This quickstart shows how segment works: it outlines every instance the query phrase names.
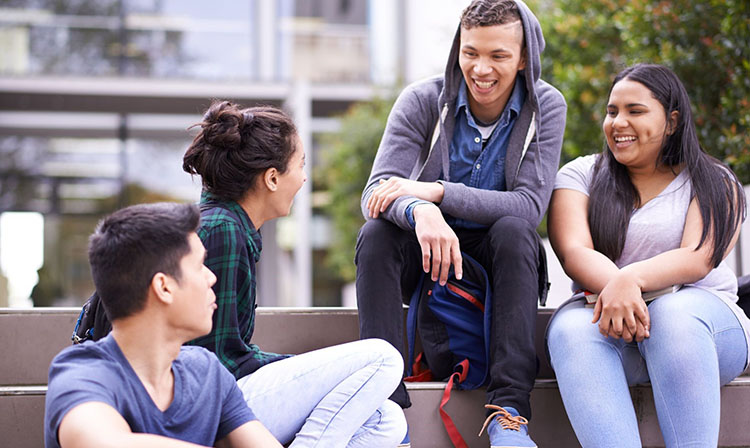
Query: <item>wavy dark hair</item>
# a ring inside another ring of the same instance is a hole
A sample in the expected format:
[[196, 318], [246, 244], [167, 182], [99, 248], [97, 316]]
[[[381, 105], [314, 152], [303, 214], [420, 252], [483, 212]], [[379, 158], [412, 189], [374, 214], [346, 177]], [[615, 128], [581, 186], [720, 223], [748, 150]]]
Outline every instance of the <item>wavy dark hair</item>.
[[[707, 154], [699, 143], [692, 115], [689, 97], [682, 83], [674, 72], [664, 66], [652, 64], [637, 64], [622, 71], [615, 78], [609, 91], [620, 81], [627, 79], [644, 85], [663, 106], [668, 124], [672, 112], [677, 111], [677, 122], [670, 136], [665, 128], [662, 147], [658, 155], [656, 165], [686, 169], [692, 185], [692, 197], [697, 199], [703, 223], [702, 235], [696, 250], [706, 243], [710, 233], [713, 249], [710, 262], [715, 268], [721, 262], [735, 232], [746, 216], [746, 208], [744, 191], [734, 173], [715, 158]], [[590, 192], [588, 216], [590, 229], [595, 249], [614, 261], [622, 254], [629, 222], [634, 210], [642, 205], [640, 195], [631, 181], [626, 167], [617, 161], [605, 142], [604, 149], [595, 164]]]
[[269, 106], [263, 106], [244, 109], [228, 101], [214, 101], [205, 114], [202, 121], [194, 125], [201, 128], [183, 157], [183, 170], [191, 174], [201, 175], [203, 189], [222, 199], [237, 201], [256, 185], [257, 177], [269, 168], [275, 168], [282, 173], [286, 172], [289, 161], [295, 149], [297, 130], [290, 117], [279, 109]]

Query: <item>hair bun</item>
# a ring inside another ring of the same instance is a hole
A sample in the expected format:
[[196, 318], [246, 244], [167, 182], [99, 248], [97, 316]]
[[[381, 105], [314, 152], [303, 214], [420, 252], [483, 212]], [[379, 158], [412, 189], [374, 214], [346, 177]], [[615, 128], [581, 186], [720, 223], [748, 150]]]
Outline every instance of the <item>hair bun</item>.
[[204, 131], [203, 135], [205, 143], [215, 149], [230, 150], [238, 147], [241, 143], [241, 130], [245, 119], [244, 115], [236, 105], [228, 101], [212, 104], [204, 116], [203, 121], [201, 125]]

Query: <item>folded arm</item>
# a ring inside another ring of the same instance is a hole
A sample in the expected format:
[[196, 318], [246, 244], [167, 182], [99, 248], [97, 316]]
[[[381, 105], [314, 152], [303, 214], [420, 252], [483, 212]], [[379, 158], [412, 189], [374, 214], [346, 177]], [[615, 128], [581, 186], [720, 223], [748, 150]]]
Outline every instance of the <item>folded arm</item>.
[[158, 435], [132, 432], [126, 420], [110, 405], [100, 402], [86, 402], [71, 409], [63, 418], [58, 429], [58, 438], [61, 448], [115, 448], [119, 447], [128, 448], [132, 447], [147, 448], [155, 447], [168, 448], [188, 448], [201, 446], [195, 444]]

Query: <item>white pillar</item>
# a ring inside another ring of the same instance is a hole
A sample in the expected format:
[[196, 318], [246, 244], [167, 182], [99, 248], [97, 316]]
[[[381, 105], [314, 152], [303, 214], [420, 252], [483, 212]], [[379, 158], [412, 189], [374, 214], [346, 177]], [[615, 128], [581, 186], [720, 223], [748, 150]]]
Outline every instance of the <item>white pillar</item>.
[[297, 80], [294, 84], [287, 106], [293, 117], [306, 154], [306, 162], [305, 169], [308, 179], [296, 195], [293, 210], [293, 214], [295, 233], [294, 240], [295, 292], [292, 302], [296, 307], [312, 306], [312, 266], [311, 223], [312, 210], [311, 199], [312, 170], [313, 160], [311, 122], [312, 109], [309, 82], [305, 80]]
[[257, 0], [257, 15], [255, 24], [258, 28], [256, 34], [258, 41], [253, 47], [258, 53], [257, 56], [257, 76], [260, 81], [271, 82], [277, 80], [277, 40], [278, 21], [276, 15], [276, 4], [275, 0]]

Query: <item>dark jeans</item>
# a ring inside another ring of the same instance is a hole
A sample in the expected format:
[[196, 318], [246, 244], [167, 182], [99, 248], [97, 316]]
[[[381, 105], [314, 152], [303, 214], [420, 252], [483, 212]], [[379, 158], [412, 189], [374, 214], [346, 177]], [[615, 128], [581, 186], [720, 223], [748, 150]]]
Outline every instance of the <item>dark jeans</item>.
[[[473, 257], [487, 269], [493, 289], [492, 326], [491, 330], [489, 383], [487, 389], [487, 403], [516, 408], [522, 416], [530, 418], [531, 412], [529, 400], [538, 368], [534, 339], [539, 285], [539, 268], [542, 263], [540, 252], [541, 241], [534, 227], [523, 219], [508, 216], [502, 218], [486, 230], [456, 230], [462, 251]], [[420, 248], [414, 232], [404, 230], [384, 219], [374, 219], [365, 223], [359, 234], [356, 249], [355, 262], [357, 266], [356, 285], [361, 338], [377, 337], [388, 341], [404, 353], [404, 323], [402, 303], [407, 303], [422, 273]], [[406, 409], [411, 404], [403, 381], [390, 398]]]

